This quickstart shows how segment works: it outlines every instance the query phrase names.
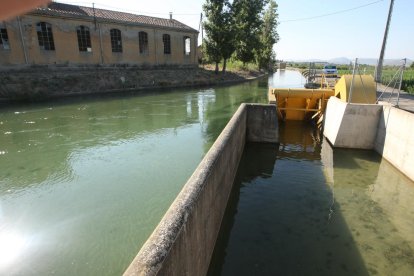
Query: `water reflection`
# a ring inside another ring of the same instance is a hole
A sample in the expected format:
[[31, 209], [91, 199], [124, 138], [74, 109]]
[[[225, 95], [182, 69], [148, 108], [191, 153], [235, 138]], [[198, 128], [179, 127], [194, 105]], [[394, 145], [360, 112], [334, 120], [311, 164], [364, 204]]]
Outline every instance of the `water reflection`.
[[[8, 245], [7, 252], [19, 252], [13, 260], [10, 256], [7, 267], [0, 267], [0, 274], [35, 275], [59, 274], [100, 275], [118, 275], [122, 273], [156, 225], [197, 165], [241, 102], [253, 100], [266, 102], [266, 89], [258, 86], [258, 81], [235, 86], [215, 89], [176, 90], [162, 94], [153, 92], [135, 96], [128, 95], [107, 97], [101, 99], [93, 98], [69, 99], [47, 104], [32, 104], [3, 108], [0, 112], [0, 205], [1, 209], [0, 228], [2, 239], [15, 240]], [[2, 243], [1, 249], [6, 250]]]
[[414, 191], [413, 184], [373, 151], [333, 150], [325, 140], [321, 141], [317, 132], [298, 123], [281, 125], [280, 135], [281, 143], [276, 157], [267, 159], [262, 156], [276, 155], [276, 151], [266, 148], [260, 149], [247, 146], [237, 174], [232, 200], [229, 204], [209, 272], [211, 275], [410, 275], [414, 269], [413, 241], [414, 231], [414, 219], [412, 199]]
[[[247, 146], [238, 171], [234, 192], [239, 195], [229, 208], [235, 210], [224, 218], [234, 222], [220, 233], [224, 237], [219, 240], [209, 272], [210, 275], [324, 275], [349, 274], [368, 275], [366, 269], [353, 242], [347, 225], [339, 215], [332, 222], [329, 217], [332, 196], [329, 188], [325, 183], [320, 161], [320, 145], [317, 141], [313, 129], [298, 123], [281, 125], [280, 145], [277, 153], [268, 149], [258, 150], [250, 150]], [[271, 170], [264, 175], [259, 169], [256, 176], [250, 176], [245, 168], [257, 163], [261, 155], [275, 154], [276, 162], [270, 160], [262, 169], [271, 166]]]
[[306, 83], [306, 80], [299, 71], [279, 70], [277, 72], [269, 77], [269, 81], [268, 83], [270, 87], [289, 88], [303, 88], [305, 83]]
[[11, 232], [6, 232], [0, 228], [0, 269], [5, 269], [14, 262], [18, 258], [22, 256], [19, 256], [23, 253], [26, 242], [26, 240], [23, 235], [17, 233]]

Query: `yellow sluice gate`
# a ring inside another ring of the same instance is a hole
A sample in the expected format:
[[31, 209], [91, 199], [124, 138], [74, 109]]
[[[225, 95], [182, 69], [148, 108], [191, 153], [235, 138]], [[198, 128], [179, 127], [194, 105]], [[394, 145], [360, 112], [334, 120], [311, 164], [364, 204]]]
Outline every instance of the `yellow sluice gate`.
[[[341, 99], [342, 101], [347, 102], [365, 104], [376, 104], [376, 86], [374, 78], [370, 75], [356, 75], [352, 84], [353, 75], [343, 75], [335, 85], [335, 96]], [[351, 93], [351, 85], [352, 87], [352, 96]], [[351, 96], [351, 101], [348, 100]]]
[[345, 102], [365, 104], [375, 104], [376, 100], [376, 85], [372, 76], [368, 75], [355, 75], [354, 80], [352, 75], [343, 75], [335, 85], [335, 89], [316, 89], [294, 88], [269, 88], [268, 97], [269, 103], [277, 105], [278, 115], [281, 120], [305, 120], [322, 116], [326, 107], [328, 99], [332, 96], [338, 97]]
[[309, 119], [316, 113], [323, 113], [326, 107], [326, 104], [329, 97], [335, 95], [335, 89], [327, 89], [283, 88], [270, 88], [268, 96], [269, 103], [276, 104], [278, 112], [279, 118], [283, 120], [304, 120]]

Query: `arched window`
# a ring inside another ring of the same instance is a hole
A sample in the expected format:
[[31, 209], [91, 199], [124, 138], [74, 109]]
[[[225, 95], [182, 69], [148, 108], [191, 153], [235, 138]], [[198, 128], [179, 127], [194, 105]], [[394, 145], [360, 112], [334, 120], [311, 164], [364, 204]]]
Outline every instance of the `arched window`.
[[186, 55], [190, 55], [191, 51], [191, 38], [187, 36], [184, 36], [183, 44], [184, 46], [184, 54]]
[[141, 31], [140, 33], [139, 31], [139, 50], [140, 54], [147, 54], [149, 52], [148, 47], [148, 34], [145, 32]]
[[163, 34], [163, 40], [164, 50], [164, 54], [171, 54], [171, 44], [170, 35], [166, 34]]
[[38, 24], [37, 22], [36, 29], [38, 38], [40, 49], [45, 50], [55, 50], [55, 47], [53, 37], [52, 28], [51, 24], [43, 22], [39, 22]]
[[112, 29], [110, 30], [111, 44], [112, 48], [112, 52], [122, 52], [122, 44], [121, 31], [117, 29]]
[[84, 26], [80, 26], [78, 27], [77, 28], [77, 34], [79, 51], [84, 52], [90, 52], [92, 51], [91, 44], [90, 32], [88, 27]]

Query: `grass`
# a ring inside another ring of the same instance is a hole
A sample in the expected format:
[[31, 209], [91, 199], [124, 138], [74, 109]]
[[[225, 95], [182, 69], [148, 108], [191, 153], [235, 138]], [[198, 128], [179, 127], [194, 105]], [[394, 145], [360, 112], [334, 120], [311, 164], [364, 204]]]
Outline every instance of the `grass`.
[[[259, 70], [258, 66], [256, 64], [252, 63], [248, 63], [244, 65], [243, 64], [243, 63], [239, 61], [235, 61], [229, 60], [228, 62], [227, 60], [226, 70], [232, 72], [248, 71], [253, 72], [258, 72]], [[206, 67], [210, 70], [214, 70], [215, 66], [215, 64], [205, 64]], [[221, 71], [223, 67], [223, 62], [219, 63], [219, 70]]]
[[[414, 68], [406, 68], [404, 72], [403, 78], [402, 80], [401, 89], [411, 94], [414, 94]], [[383, 70], [381, 82], [382, 84], [387, 85], [394, 86], [399, 79], [394, 78], [395, 74], [397, 73], [398, 69], [397, 67], [386, 66]], [[360, 71], [363, 74], [368, 74], [374, 76], [375, 72], [375, 66], [361, 66]], [[352, 70], [346, 69], [347, 70], [342, 69], [338, 70], [339, 75], [348, 74], [352, 74]]]
[[[411, 94], [414, 94], [414, 67], [407, 67], [404, 72], [401, 89]], [[387, 85], [390, 83], [398, 69], [398, 66], [384, 66], [383, 71], [381, 83]], [[359, 69], [362, 74], [369, 74], [374, 76], [375, 72], [375, 66], [365, 65], [360, 65]], [[337, 65], [339, 75], [348, 74], [352, 74], [352, 66], [348, 65]], [[307, 69], [309, 65], [308, 63], [293, 63], [288, 66], [303, 69]], [[323, 64], [315, 64], [316, 69], [323, 69]], [[390, 84], [391, 86], [395, 84], [395, 79], [394, 82]]]

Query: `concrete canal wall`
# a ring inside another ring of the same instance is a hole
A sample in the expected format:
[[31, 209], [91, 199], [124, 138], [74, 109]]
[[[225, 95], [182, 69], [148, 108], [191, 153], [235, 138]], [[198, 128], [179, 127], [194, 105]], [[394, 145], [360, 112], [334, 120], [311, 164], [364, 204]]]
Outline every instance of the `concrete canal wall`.
[[275, 105], [264, 105], [242, 104], [234, 115], [181, 191], [159, 224], [124, 274], [126, 275], [206, 275], [218, 234], [239, 163], [246, 141], [261, 142], [278, 142], [278, 125]]
[[362, 104], [348, 104], [335, 97], [331, 97], [328, 102], [324, 122], [324, 134], [332, 144], [335, 147], [349, 148], [366, 149], [374, 149], [377, 126], [380, 115], [382, 109], [382, 105]]
[[379, 119], [376, 138], [375, 141], [375, 150], [379, 153], [398, 169], [414, 181], [414, 114], [388, 105], [384, 105]]
[[127, 91], [134, 92], [145, 90], [166, 89], [185, 87], [195, 87], [237, 83], [257, 78], [263, 75], [259, 72], [242, 71], [216, 75], [213, 71], [207, 70], [193, 66], [134, 66], [126, 64], [113, 66], [58, 66], [28, 66], [20, 68], [0, 68], [0, 101], [14, 101], [29, 100], [34, 101], [67, 96], [85, 95], [109, 93], [122, 93]]
[[414, 145], [414, 140], [412, 134], [414, 131], [414, 114], [388, 105], [348, 104], [332, 96], [329, 100], [325, 116], [324, 129], [324, 134], [334, 147], [365, 149], [374, 149], [398, 169], [412, 180], [414, 180]]

